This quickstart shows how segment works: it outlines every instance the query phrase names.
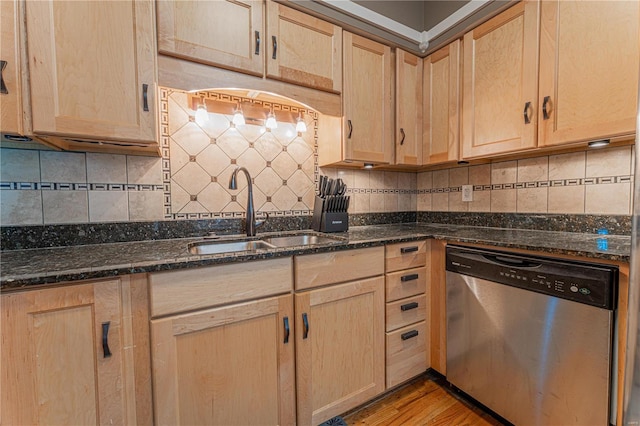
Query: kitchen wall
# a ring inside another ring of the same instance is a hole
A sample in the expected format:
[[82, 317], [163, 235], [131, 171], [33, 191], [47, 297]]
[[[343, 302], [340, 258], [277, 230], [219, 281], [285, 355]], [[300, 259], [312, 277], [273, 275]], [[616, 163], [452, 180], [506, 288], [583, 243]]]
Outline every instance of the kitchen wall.
[[[185, 92], [163, 89], [161, 93], [160, 123], [162, 158], [122, 155], [7, 149], [0, 149], [0, 225], [65, 224], [165, 220], [227, 218], [242, 217], [246, 204], [246, 181], [243, 175], [239, 178], [237, 191], [228, 190], [229, 175], [238, 166], [245, 166], [253, 176], [255, 209], [273, 216], [311, 215], [316, 184], [319, 173], [344, 180], [352, 197], [350, 209], [352, 213], [410, 211], [416, 211], [416, 173], [409, 173], [354, 170], [318, 169], [317, 161], [316, 112], [301, 108], [309, 131], [298, 136], [293, 123], [279, 123], [278, 128], [269, 132], [259, 125], [231, 126], [231, 116], [210, 113], [208, 122], [201, 126], [196, 123]], [[202, 91], [204, 97], [229, 100], [230, 95]], [[274, 103], [272, 108], [298, 112], [295, 106]], [[254, 99], [231, 97], [245, 102], [262, 103]]]
[[[459, 167], [417, 174], [417, 211], [461, 211], [484, 212], [598, 214], [631, 215], [634, 147], [628, 146], [618, 148], [597, 149], [581, 152], [536, 157], [519, 160], [496, 162], [489, 164]], [[473, 202], [462, 202], [461, 184], [474, 186]]]

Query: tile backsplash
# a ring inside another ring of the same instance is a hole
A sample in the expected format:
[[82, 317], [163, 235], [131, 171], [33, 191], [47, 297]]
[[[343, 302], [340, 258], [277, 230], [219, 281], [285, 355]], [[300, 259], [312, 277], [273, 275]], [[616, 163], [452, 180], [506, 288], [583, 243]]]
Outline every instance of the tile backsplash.
[[[417, 173], [417, 211], [453, 211], [519, 213], [549, 213], [630, 215], [632, 206], [634, 148], [629, 146], [521, 159]], [[473, 202], [462, 202], [461, 185], [473, 185]]]
[[[238, 190], [228, 190], [229, 174], [240, 165], [250, 170], [254, 186], [254, 200], [257, 211], [285, 217], [310, 215], [319, 174], [344, 179], [351, 197], [350, 213], [378, 213], [422, 211], [631, 215], [634, 148], [629, 146], [497, 162], [417, 173], [373, 170], [319, 168], [317, 158], [316, 111], [213, 92], [199, 92], [199, 96], [234, 102], [240, 100], [294, 113], [303, 112], [308, 131], [298, 135], [293, 124], [282, 122], [271, 132], [256, 124], [233, 127], [229, 115], [210, 113], [208, 123], [197, 125], [186, 92], [162, 89], [160, 127], [162, 158], [155, 157], [12, 149], [0, 149], [0, 225], [48, 225], [195, 219], [239, 218], [244, 216], [247, 186], [244, 176], [239, 177]], [[473, 185], [473, 202], [462, 202], [461, 185]]]

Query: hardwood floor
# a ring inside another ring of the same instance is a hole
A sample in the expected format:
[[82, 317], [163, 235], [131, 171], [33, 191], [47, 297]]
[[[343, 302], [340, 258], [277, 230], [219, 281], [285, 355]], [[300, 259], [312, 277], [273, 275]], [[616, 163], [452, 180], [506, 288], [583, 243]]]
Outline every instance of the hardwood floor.
[[366, 406], [347, 413], [343, 418], [348, 426], [378, 426], [407, 425], [415, 426], [422, 425], [487, 426], [498, 426], [503, 424], [478, 408], [463, 400], [446, 386], [446, 382], [432, 375], [425, 374], [399, 389]]

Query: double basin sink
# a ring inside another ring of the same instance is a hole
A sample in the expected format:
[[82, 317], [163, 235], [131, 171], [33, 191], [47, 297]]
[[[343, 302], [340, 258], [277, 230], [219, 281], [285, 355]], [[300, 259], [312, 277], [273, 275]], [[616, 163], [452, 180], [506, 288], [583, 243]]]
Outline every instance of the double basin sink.
[[202, 255], [243, 252], [252, 253], [270, 250], [274, 249], [336, 244], [344, 243], [348, 240], [344, 238], [335, 236], [328, 236], [320, 233], [310, 232], [300, 232], [300, 233], [280, 235], [267, 235], [260, 237], [245, 237], [247, 238], [233, 237], [221, 238], [218, 240], [206, 240], [190, 243], [187, 248], [191, 254]]

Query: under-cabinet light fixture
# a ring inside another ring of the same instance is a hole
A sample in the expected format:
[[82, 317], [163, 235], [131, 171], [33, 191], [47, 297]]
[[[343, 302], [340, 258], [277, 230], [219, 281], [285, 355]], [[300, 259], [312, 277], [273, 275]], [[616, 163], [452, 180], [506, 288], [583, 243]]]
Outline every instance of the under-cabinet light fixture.
[[238, 105], [234, 113], [232, 120], [233, 125], [236, 126], [246, 125], [245, 119], [240, 102], [238, 102]]
[[604, 139], [600, 140], [597, 140], [588, 142], [588, 147], [591, 148], [597, 148], [604, 147], [610, 144], [610, 140], [608, 139]]
[[209, 116], [203, 98], [202, 101], [197, 107], [195, 115], [195, 120], [197, 124], [201, 126], [205, 124], [205, 123], [209, 121]]
[[307, 131], [306, 123], [304, 121], [300, 112], [297, 119], [296, 128], [296, 132], [301, 133], [303, 133]]
[[375, 166], [371, 163], [364, 163], [364, 169], [371, 169]]
[[275, 116], [273, 112], [273, 108], [269, 113], [265, 122], [265, 127], [270, 130], [276, 129], [277, 127], [277, 122]]

